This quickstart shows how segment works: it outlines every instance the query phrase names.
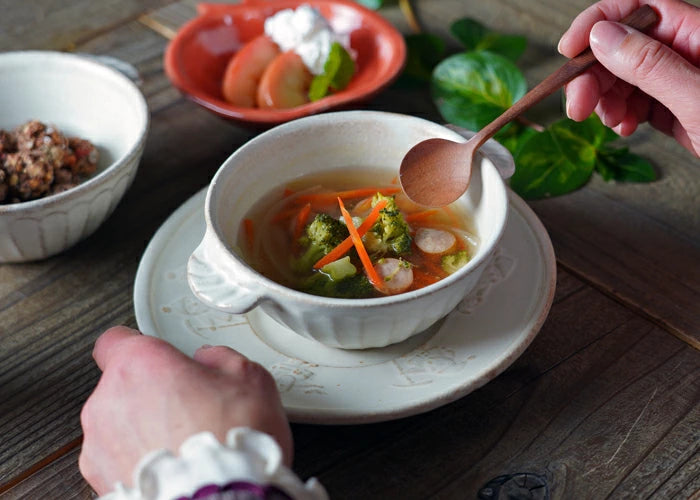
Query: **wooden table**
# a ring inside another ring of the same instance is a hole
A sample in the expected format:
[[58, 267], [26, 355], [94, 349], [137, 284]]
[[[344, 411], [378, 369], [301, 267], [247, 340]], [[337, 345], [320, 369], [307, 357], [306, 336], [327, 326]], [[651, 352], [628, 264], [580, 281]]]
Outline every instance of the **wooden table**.
[[[476, 498], [481, 487], [497, 475], [532, 473], [531, 481], [546, 480], [551, 498], [700, 498], [700, 163], [667, 137], [644, 127], [629, 140], [632, 150], [652, 160], [661, 178], [652, 184], [608, 184], [597, 178], [581, 190], [566, 196], [530, 203], [552, 237], [557, 259], [558, 281], [553, 307], [539, 334], [523, 355], [506, 371], [484, 387], [455, 402], [425, 414], [378, 424], [347, 426], [293, 425], [297, 451], [295, 468], [302, 478], [317, 476], [335, 498]], [[0, 266], [0, 498], [89, 498], [92, 493], [76, 467], [81, 435], [79, 412], [100, 375], [90, 356], [93, 342], [100, 333], [115, 323], [136, 326], [132, 297], [135, 272], [148, 241], [165, 219], [186, 199], [206, 185], [224, 158], [257, 133], [222, 121], [180, 96], [163, 74], [162, 57], [170, 33], [195, 14], [194, 0], [118, 0], [12, 1], [0, 1], [0, 50], [51, 49], [107, 54], [127, 61], [139, 69], [153, 119], [149, 139], [136, 181], [112, 217], [93, 236], [66, 253], [42, 262]], [[413, 2], [423, 29], [445, 35], [451, 21], [468, 15], [497, 30], [526, 34], [531, 43], [522, 64], [532, 85], [563, 61], [554, 48], [560, 35], [588, 0], [492, 0], [486, 3], [457, 0], [424, 0]], [[425, 90], [389, 89], [365, 107], [402, 112], [441, 121]], [[534, 118], [545, 123], [561, 116], [559, 97], [553, 97], [533, 111]], [[411, 29], [398, 7], [392, 4], [380, 11], [404, 33]]]

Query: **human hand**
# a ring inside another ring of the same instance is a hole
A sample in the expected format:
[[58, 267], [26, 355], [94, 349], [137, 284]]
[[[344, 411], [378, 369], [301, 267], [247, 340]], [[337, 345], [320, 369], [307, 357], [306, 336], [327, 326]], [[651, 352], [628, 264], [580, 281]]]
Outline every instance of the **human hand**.
[[[659, 130], [674, 137], [682, 145], [696, 155], [700, 155], [700, 42], [700, 9], [679, 0], [601, 0], [578, 15], [559, 42], [559, 52], [568, 57], [574, 57], [589, 45], [600, 63], [570, 82], [566, 89], [568, 117], [580, 122], [595, 111], [604, 123], [624, 137], [634, 132], [639, 124], [646, 121]], [[643, 5], [648, 3], [660, 14], [660, 20], [647, 36], [629, 27], [615, 22]]]
[[80, 471], [100, 496], [111, 491], [117, 481], [131, 486], [133, 470], [142, 457], [153, 450], [165, 448], [176, 454], [181, 443], [194, 433], [209, 430], [223, 443], [227, 431], [232, 427], [245, 426], [270, 434], [280, 445], [286, 465], [291, 466], [293, 450], [291, 434], [273, 378], [262, 366], [224, 346], [201, 348], [195, 353], [193, 360], [162, 340], [141, 335], [137, 331], [124, 327], [113, 327], [97, 339], [92, 355], [103, 373], [96, 388], [83, 407], [81, 418], [84, 436], [79, 462]]

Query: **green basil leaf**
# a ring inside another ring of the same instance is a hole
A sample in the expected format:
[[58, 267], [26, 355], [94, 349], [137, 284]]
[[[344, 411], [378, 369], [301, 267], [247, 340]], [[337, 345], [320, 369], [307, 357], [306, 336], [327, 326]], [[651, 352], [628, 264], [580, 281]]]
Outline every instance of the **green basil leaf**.
[[646, 159], [642, 158], [637, 155], [630, 152], [628, 148], [615, 149], [617, 150], [606, 149], [599, 151], [596, 166], [596, 171], [607, 181], [611, 180], [629, 182], [650, 182], [656, 180], [656, 173], [652, 165]]
[[580, 123], [578, 130], [586, 136], [592, 144], [593, 144], [598, 148], [607, 143], [619, 139], [619, 136], [614, 131], [603, 124], [598, 116], [593, 112], [587, 119]]
[[513, 122], [510, 128], [501, 130], [495, 135], [495, 139], [510, 151], [514, 157], [518, 154], [524, 143], [537, 133], [535, 129], [521, 124], [517, 122]]
[[527, 92], [527, 84], [520, 70], [510, 61], [502, 56], [485, 51], [456, 54], [447, 58], [434, 68], [431, 83], [432, 97], [441, 115], [446, 121], [471, 130], [479, 130], [498, 116]]
[[422, 85], [430, 82], [433, 69], [440, 62], [444, 56], [446, 47], [445, 41], [439, 37], [431, 34], [422, 33], [420, 34], [414, 34], [405, 36], [407, 51], [406, 63], [400, 79], [400, 83], [410, 85]]
[[376, 10], [382, 7], [385, 1], [381, 0], [355, 0], [360, 4], [371, 9]]
[[527, 39], [522, 36], [501, 34], [497, 32], [490, 30], [477, 21], [469, 18], [464, 18], [453, 23], [450, 28], [451, 33], [461, 42], [468, 51], [475, 51], [486, 50], [503, 56], [514, 62], [522, 55], [527, 46]]
[[330, 87], [330, 77], [324, 73], [324, 74], [314, 76], [311, 83], [308, 94], [310, 101], [316, 101], [326, 96]]
[[334, 42], [331, 46], [328, 58], [324, 65], [324, 71], [321, 75], [316, 75], [312, 81], [309, 91], [309, 97], [312, 102], [320, 99], [328, 94], [329, 89], [338, 90], [342, 90], [347, 86], [355, 72], [355, 64], [352, 58], [345, 48], [340, 43]]
[[555, 123], [543, 132], [534, 134], [520, 146], [515, 158], [516, 171], [510, 180], [511, 188], [525, 198], [530, 199], [561, 195], [579, 188], [589, 180], [593, 172], [596, 161], [596, 147], [594, 143], [597, 139], [590, 126], [585, 122], [579, 123], [566, 119]]

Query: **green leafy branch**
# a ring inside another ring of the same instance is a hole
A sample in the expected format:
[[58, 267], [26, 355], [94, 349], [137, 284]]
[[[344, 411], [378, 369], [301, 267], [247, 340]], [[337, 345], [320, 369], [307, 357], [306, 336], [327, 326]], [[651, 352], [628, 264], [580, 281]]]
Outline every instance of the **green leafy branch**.
[[[444, 119], [448, 122], [471, 130], [479, 130], [497, 117], [527, 92], [527, 85], [522, 72], [515, 64], [527, 47], [527, 39], [521, 36], [500, 34], [471, 19], [461, 19], [452, 24], [451, 33], [465, 49], [460, 52], [446, 57], [446, 42], [433, 34], [421, 33], [407, 36], [408, 57], [402, 80], [406, 84], [429, 84], [433, 101]], [[523, 120], [512, 123], [497, 134], [495, 138], [512, 152], [516, 165], [516, 172], [510, 180], [511, 187], [524, 198], [533, 199], [565, 194], [585, 185], [596, 171], [605, 181], [649, 182], [655, 180], [656, 174], [649, 162], [625, 149], [610, 144], [619, 137], [593, 115], [581, 123], [565, 118], [544, 128]]]

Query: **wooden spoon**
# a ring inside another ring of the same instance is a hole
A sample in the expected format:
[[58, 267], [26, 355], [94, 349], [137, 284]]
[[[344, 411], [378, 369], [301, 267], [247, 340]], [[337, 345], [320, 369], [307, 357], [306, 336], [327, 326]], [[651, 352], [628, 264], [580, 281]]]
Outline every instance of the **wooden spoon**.
[[[466, 190], [469, 184], [475, 154], [479, 148], [505, 125], [536, 104], [593, 65], [596, 60], [590, 48], [569, 61], [535, 87], [497, 118], [482, 129], [464, 144], [443, 139], [433, 138], [420, 142], [410, 149], [403, 159], [400, 168], [400, 180], [403, 190], [411, 200], [422, 205], [435, 207], [447, 205], [460, 197]], [[650, 6], [645, 5], [624, 18], [621, 22], [639, 30], [649, 29], [658, 19], [658, 15]]]

